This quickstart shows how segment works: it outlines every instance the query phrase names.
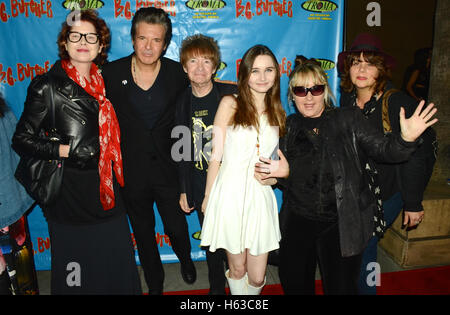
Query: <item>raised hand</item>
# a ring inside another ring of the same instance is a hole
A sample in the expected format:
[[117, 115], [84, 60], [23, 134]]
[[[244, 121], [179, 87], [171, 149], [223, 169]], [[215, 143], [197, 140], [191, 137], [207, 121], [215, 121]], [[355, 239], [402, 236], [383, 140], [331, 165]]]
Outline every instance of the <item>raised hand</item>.
[[437, 118], [432, 119], [437, 110], [432, 102], [422, 111], [425, 102], [423, 99], [419, 104], [414, 113], [409, 119], [405, 119], [405, 111], [403, 107], [400, 110], [399, 116], [400, 116], [401, 137], [406, 141], [411, 142], [415, 141], [426, 129], [438, 121]]

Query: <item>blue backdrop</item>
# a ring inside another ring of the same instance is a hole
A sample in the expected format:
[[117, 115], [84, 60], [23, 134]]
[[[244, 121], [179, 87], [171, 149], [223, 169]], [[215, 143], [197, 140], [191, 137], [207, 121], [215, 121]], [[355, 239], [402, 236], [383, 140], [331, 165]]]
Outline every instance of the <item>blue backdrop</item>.
[[[177, 61], [180, 44], [185, 37], [196, 33], [200, 33], [213, 37], [218, 41], [222, 55], [222, 65], [216, 76], [222, 80], [236, 81], [238, 65], [245, 51], [254, 44], [265, 44], [273, 50], [280, 64], [282, 97], [283, 103], [288, 114], [293, 112], [293, 105], [287, 102], [287, 82], [297, 54], [319, 59], [327, 73], [332, 89], [338, 97], [338, 77], [335, 65], [338, 53], [342, 49], [343, 35], [344, 0], [325, 1], [317, 0], [272, 0], [197, 0], [181, 1], [177, 0], [149, 1], [132, 0], [126, 1], [71, 0], [61, 1], [37, 0], [23, 1], [9, 0], [0, 2], [0, 91], [17, 117], [21, 115], [28, 85], [35, 76], [48, 70], [57, 59], [56, 39], [62, 23], [72, 9], [96, 8], [112, 30], [112, 43], [108, 60], [114, 60], [130, 54], [132, 50], [130, 34], [131, 17], [140, 7], [153, 6], [162, 8], [170, 14], [173, 25], [173, 37], [165, 56]], [[41, 270], [50, 269], [50, 244], [46, 223], [40, 208], [36, 207], [29, 216], [30, 231], [35, 255], [36, 269]], [[159, 215], [155, 210], [157, 221], [155, 237], [159, 244], [161, 257], [164, 262], [176, 262], [177, 258], [171, 249], [170, 241], [165, 234]], [[204, 259], [204, 253], [199, 247], [200, 228], [196, 213], [187, 216], [192, 246], [192, 255], [194, 260]], [[277, 200], [281, 203], [281, 193], [276, 190]]]

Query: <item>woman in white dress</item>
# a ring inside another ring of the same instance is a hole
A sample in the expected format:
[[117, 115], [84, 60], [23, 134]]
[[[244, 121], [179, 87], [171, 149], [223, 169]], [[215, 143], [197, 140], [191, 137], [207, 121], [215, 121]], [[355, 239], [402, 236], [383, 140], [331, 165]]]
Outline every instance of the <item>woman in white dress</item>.
[[254, 165], [261, 158], [269, 158], [276, 151], [280, 156], [280, 165], [278, 176], [288, 177], [288, 167], [283, 155], [277, 150], [279, 137], [284, 133], [286, 116], [280, 100], [280, 79], [279, 66], [273, 53], [266, 46], [256, 45], [245, 53], [240, 64], [238, 76], [238, 95], [225, 96], [220, 103], [214, 120], [212, 153], [209, 165], [204, 200], [202, 206], [205, 218], [202, 230], [201, 246], [209, 246], [209, 251], [214, 251], [218, 248], [224, 248], [227, 254], [229, 269], [226, 274], [231, 294], [247, 294], [256, 295], [260, 293], [264, 285], [268, 254], [279, 247], [280, 234], [278, 219], [278, 208], [275, 196], [271, 187], [260, 183], [254, 176]]

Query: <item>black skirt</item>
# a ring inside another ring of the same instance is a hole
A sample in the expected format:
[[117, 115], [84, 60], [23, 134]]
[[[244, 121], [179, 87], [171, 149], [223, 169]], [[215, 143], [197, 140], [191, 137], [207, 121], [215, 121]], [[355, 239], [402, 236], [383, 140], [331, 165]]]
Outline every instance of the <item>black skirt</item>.
[[48, 221], [49, 231], [51, 242], [51, 294], [85, 294], [102, 295], [117, 294], [128, 295], [143, 294], [137, 269], [127, 217], [123, 214], [101, 223], [86, 225], [69, 225]]

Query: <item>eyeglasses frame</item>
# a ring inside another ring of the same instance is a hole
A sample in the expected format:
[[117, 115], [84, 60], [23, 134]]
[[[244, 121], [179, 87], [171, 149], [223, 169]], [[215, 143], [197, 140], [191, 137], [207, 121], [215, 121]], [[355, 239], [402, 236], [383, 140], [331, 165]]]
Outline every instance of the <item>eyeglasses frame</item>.
[[[78, 32], [70, 31], [67, 36], [67, 40], [73, 43], [79, 43], [84, 36], [86, 42], [90, 44], [95, 44], [99, 42], [100, 36], [99, 34], [95, 33], [82, 33]], [[81, 35], [78, 41], [72, 41], [70, 38], [70, 34], [72, 34], [72, 33]], [[87, 40], [87, 35], [95, 35], [97, 39], [95, 42], [91, 42]]]

